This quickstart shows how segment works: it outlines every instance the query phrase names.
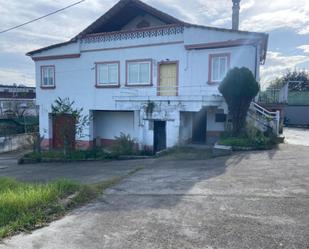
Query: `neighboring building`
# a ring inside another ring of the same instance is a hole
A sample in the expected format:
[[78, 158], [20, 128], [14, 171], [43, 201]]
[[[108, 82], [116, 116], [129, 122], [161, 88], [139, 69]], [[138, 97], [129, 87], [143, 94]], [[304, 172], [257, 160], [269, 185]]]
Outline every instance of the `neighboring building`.
[[307, 91], [303, 92], [297, 91], [289, 91], [288, 96], [288, 102], [286, 106], [284, 108], [285, 117], [285, 121], [286, 125], [306, 126], [309, 127], [309, 92]]
[[140, 147], [152, 148], [156, 151], [176, 145], [191, 142], [214, 143], [225, 128], [227, 107], [222, 96], [218, 91], [218, 85], [230, 68], [237, 67], [248, 67], [259, 81], [260, 64], [265, 63], [268, 39], [268, 34], [262, 33], [238, 31], [239, 0], [234, 0], [233, 29], [224, 29], [186, 23], [162, 12], [138, 0], [121, 0], [114, 7], [75, 37], [69, 41], [27, 53], [35, 61], [37, 94], [37, 102], [40, 107], [40, 133], [45, 137], [44, 146], [50, 147], [54, 144], [57, 131], [53, 130], [55, 120], [51, 114], [51, 104], [59, 97], [63, 98], [68, 97], [75, 102], [77, 107], [83, 107], [84, 114], [92, 114], [93, 119], [90, 126], [84, 131], [86, 136], [78, 139], [77, 146], [88, 147], [96, 140], [108, 145], [121, 133], [129, 134], [138, 141]]
[[36, 106], [35, 100], [36, 100], [36, 91], [35, 87], [29, 87], [21, 85], [0, 85], [0, 117], [14, 116], [37, 116], [38, 112]]

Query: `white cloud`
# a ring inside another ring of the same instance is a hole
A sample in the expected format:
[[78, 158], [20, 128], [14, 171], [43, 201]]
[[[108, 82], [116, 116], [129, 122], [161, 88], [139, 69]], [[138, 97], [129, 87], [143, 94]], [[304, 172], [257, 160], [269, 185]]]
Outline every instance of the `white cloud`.
[[300, 46], [297, 48], [303, 50], [304, 53], [309, 53], [309, 45], [303, 45], [301, 46]]
[[304, 63], [309, 62], [309, 57], [304, 55], [294, 55], [286, 56], [279, 52], [273, 52], [271, 51], [267, 53], [267, 58], [266, 65], [262, 66], [261, 69], [261, 76], [262, 82], [261, 82], [263, 87], [267, 87], [268, 84], [277, 77], [279, 77], [283, 75], [287, 70], [297, 68], [300, 64]]
[[299, 34], [305, 34], [309, 33], [309, 1], [305, 0], [300, 0], [296, 1], [292, 0], [273, 0], [271, 1], [257, 1], [248, 9], [247, 13], [244, 13], [244, 19], [242, 17], [241, 28], [245, 30], [270, 31], [281, 28], [290, 28], [295, 30]]

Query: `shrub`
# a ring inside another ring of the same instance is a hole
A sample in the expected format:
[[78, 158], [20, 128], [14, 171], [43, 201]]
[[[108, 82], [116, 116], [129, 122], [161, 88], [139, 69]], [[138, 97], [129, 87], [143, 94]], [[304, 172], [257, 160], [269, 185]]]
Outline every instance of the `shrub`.
[[260, 87], [258, 83], [255, 79], [251, 71], [247, 68], [243, 67], [244, 68], [235, 68], [229, 71], [219, 87], [219, 90], [223, 96], [227, 103], [230, 115], [232, 119], [233, 131], [233, 135], [237, 136], [244, 133], [247, 113], [251, 102], [256, 95], [259, 91]]
[[136, 145], [136, 140], [129, 135], [127, 134], [121, 133], [119, 137], [115, 137], [115, 143], [112, 148], [113, 153], [117, 155], [131, 155], [139, 153]]

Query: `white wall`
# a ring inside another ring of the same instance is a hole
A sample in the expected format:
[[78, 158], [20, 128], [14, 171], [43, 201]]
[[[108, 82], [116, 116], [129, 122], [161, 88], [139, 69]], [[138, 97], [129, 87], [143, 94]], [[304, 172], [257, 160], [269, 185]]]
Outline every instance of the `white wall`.
[[223, 123], [219, 122], [221, 123], [215, 121], [215, 115], [221, 113], [223, 113], [223, 110], [213, 109], [208, 109], [207, 112], [207, 130], [210, 131], [224, 131], [225, 129], [225, 125], [224, 121]]
[[111, 112], [97, 111], [94, 115], [94, 121], [93, 119], [94, 127], [94, 136], [95, 138], [99, 137], [102, 139], [115, 139], [116, 135], [118, 138], [122, 132], [123, 133], [127, 135], [129, 135], [133, 138], [135, 138], [134, 121], [134, 112]]

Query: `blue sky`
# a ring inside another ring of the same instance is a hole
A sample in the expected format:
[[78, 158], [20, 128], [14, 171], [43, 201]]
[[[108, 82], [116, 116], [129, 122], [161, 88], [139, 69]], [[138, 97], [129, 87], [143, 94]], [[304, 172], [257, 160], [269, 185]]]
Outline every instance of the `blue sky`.
[[[240, 17], [241, 21], [240, 26], [241, 30], [268, 32], [270, 36], [269, 47], [266, 65], [261, 68], [262, 77], [261, 82], [264, 87], [273, 79], [283, 73], [288, 69], [302, 69], [309, 70], [309, 0], [273, 0], [269, 1], [263, 0], [242, 0]], [[0, 34], [0, 84], [22, 83], [28, 85], [34, 85], [34, 64], [31, 59], [25, 56], [26, 52], [42, 47], [70, 39], [95, 20], [115, 4], [118, 0], [86, 0], [84, 3], [50, 17], [8, 33]], [[182, 20], [203, 25], [231, 28], [232, 0], [144, 0], [149, 4]], [[75, 2], [74, 0], [29, 0], [25, 1], [15, 0], [0, 0], [0, 30], [25, 22], [63, 7]]]

